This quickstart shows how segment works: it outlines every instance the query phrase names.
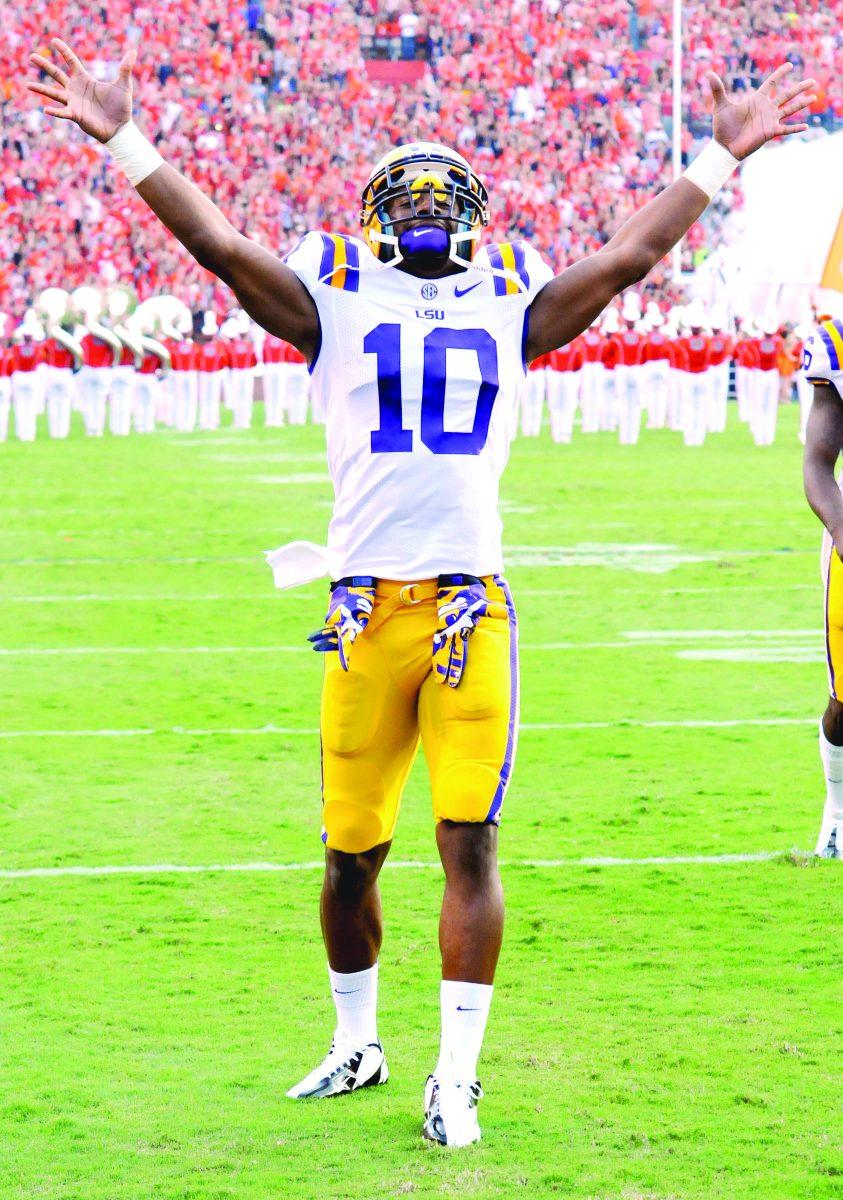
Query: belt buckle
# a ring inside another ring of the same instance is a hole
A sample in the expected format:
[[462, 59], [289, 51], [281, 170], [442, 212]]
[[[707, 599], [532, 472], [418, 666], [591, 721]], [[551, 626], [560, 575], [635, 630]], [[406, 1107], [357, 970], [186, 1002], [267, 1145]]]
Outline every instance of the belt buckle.
[[412, 594], [419, 584], [414, 583], [410, 583], [402, 586], [399, 592], [399, 598], [401, 603], [405, 605], [413, 605], [421, 603], [423, 599], [422, 597], [416, 597]]

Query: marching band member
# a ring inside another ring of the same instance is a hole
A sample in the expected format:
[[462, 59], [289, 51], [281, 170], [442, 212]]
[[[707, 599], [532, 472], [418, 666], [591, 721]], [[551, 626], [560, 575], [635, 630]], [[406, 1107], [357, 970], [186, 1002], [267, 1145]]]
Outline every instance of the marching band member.
[[69, 435], [73, 402], [76, 390], [76, 379], [74, 373], [83, 364], [84, 352], [81, 342], [63, 325], [68, 319], [70, 308], [70, 295], [62, 288], [47, 288], [38, 298], [36, 307], [45, 321], [47, 337], [44, 344], [45, 362], [44, 366], [48, 431], [51, 438], [64, 439]]
[[567, 443], [571, 441], [578, 399], [583, 353], [579, 338], [550, 353], [547, 374], [547, 398], [550, 421], [551, 437], [556, 443]]
[[112, 370], [109, 423], [110, 432], [118, 437], [130, 434], [135, 401], [136, 373], [143, 359], [143, 350], [138, 336], [122, 319], [130, 314], [136, 307], [136, 296], [128, 288], [116, 287], [109, 291], [106, 298], [106, 309], [112, 322], [112, 330], [121, 343], [121, 354], [118, 362]]
[[[166, 426], [176, 427], [177, 402], [182, 405], [184, 420], [188, 417], [190, 406], [190, 385], [181, 377], [190, 370], [190, 352], [180, 354], [179, 349], [187, 331], [192, 328], [192, 317], [186, 305], [173, 295], [165, 294], [154, 298], [154, 310], [159, 340], [169, 355], [169, 368], [159, 375], [156, 419]], [[176, 369], [176, 360], [187, 365]]]
[[72, 304], [84, 331], [80, 339], [83, 350], [83, 364], [80, 369], [78, 379], [81, 395], [83, 419], [87, 436], [103, 436], [108, 398], [110, 393], [113, 368], [120, 363], [123, 348], [119, 338], [99, 320], [103, 311], [104, 301], [102, 294], [92, 287], [83, 286], [75, 289], [71, 297]]
[[39, 369], [46, 362], [43, 343], [45, 330], [37, 319], [33, 308], [28, 308], [23, 321], [13, 333], [14, 348], [12, 354], [12, 391], [16, 437], [22, 441], [35, 441], [39, 400], [43, 393], [43, 378]]
[[758, 364], [758, 351], [753, 335], [754, 326], [751, 318], [735, 318], [736, 332], [734, 353], [735, 363], [735, 380], [738, 417], [741, 422], [749, 423], [752, 413], [754, 385], [754, 373]]
[[711, 352], [710, 341], [705, 332], [705, 318], [699, 301], [693, 301], [686, 312], [685, 319], [689, 332], [681, 341], [687, 353], [687, 366], [684, 370], [682, 416], [682, 428], [684, 444], [688, 446], [702, 445], [705, 439], [708, 417], [710, 386], [707, 376]]
[[642, 370], [644, 382], [643, 386], [648, 398], [647, 408], [648, 414], [647, 429], [662, 429], [665, 425], [668, 404], [670, 383], [670, 372], [673, 356], [670, 342], [664, 330], [666, 325], [656, 302], [649, 302], [646, 315], [648, 330], [642, 352]]
[[636, 444], [639, 438], [641, 417], [641, 368], [644, 339], [643, 333], [635, 328], [642, 318], [639, 296], [633, 292], [628, 292], [624, 298], [621, 314], [622, 326], [613, 338], [618, 350], [614, 371], [615, 401], [618, 419], [619, 440], [621, 444]]
[[603, 388], [603, 376], [604, 368], [602, 362], [603, 339], [599, 330], [599, 318], [579, 336], [583, 358], [581, 371], [580, 394], [580, 403], [582, 415], [582, 433], [594, 433], [599, 431]]
[[[0, 443], [5, 442], [7, 438], [12, 399], [12, 381], [11, 377], [13, 356], [11, 348], [0, 341]], [[7, 314], [0, 312], [0, 338], [1, 340], [9, 320]]]
[[201, 430], [212, 431], [219, 428], [223, 379], [228, 367], [228, 353], [226, 345], [218, 335], [219, 329], [215, 313], [211, 311], [205, 311], [196, 349], [198, 380], [198, 425]]
[[163, 386], [163, 378], [169, 373], [171, 364], [170, 352], [166, 345], [155, 336], [162, 319], [160, 308], [160, 298], [150, 298], [139, 305], [127, 323], [131, 332], [137, 336], [143, 355], [136, 379], [135, 392], [134, 424], [137, 432], [150, 433], [155, 430], [156, 417], [162, 406], [160, 394]]
[[284, 386], [285, 378], [284, 359], [287, 343], [268, 332], [264, 340], [262, 355], [264, 367], [263, 388], [265, 423], [266, 427], [279, 427], [284, 425]]
[[708, 428], [710, 432], [725, 432], [728, 408], [729, 372], [734, 345], [733, 340], [727, 331], [728, 319], [724, 306], [715, 304], [711, 313], [711, 325], [712, 331], [710, 364], [708, 374], [710, 386]]
[[768, 317], [761, 322], [761, 336], [757, 339], [758, 365], [754, 373], [753, 411], [750, 426], [756, 445], [772, 445], [775, 436], [780, 385], [778, 360], [783, 348], [783, 341], [778, 332], [779, 326], [776, 317]]
[[173, 375], [174, 409], [174, 427], [181, 432], [192, 432], [196, 427], [198, 412], [198, 361], [197, 348], [192, 336], [192, 318], [190, 312], [185, 307], [185, 312], [177, 316], [173, 324], [181, 336], [171, 346], [171, 363]]
[[615, 431], [618, 426], [617, 397], [614, 375], [620, 355], [619, 348], [613, 337], [620, 330], [617, 308], [611, 307], [606, 310], [602, 323], [603, 343], [601, 349], [601, 361], [603, 366], [601, 399], [600, 400], [600, 423], [599, 427], [601, 431]]
[[253, 411], [255, 370], [257, 359], [254, 344], [249, 334], [250, 322], [243, 313], [235, 319], [234, 336], [228, 345], [233, 411], [233, 428], [246, 429], [251, 427]]
[[[283, 394], [288, 423], [292, 425], [305, 425], [307, 418], [310, 384], [310, 376], [305, 358], [298, 349], [290, 344], [286, 344], [283, 366], [284, 374], [284, 383]], [[313, 420], [324, 425], [324, 413], [314, 402]]]
[[682, 432], [682, 407], [686, 374], [688, 367], [688, 354], [678, 332], [683, 309], [676, 305], [670, 310], [665, 323], [664, 332], [669, 342], [671, 350], [670, 367], [668, 373], [668, 399], [666, 413], [666, 427], [673, 432]]
[[534, 360], [530, 365], [521, 392], [521, 432], [523, 436], [537, 437], [540, 433], [547, 386], [547, 372], [549, 361], [549, 355], [542, 355]]

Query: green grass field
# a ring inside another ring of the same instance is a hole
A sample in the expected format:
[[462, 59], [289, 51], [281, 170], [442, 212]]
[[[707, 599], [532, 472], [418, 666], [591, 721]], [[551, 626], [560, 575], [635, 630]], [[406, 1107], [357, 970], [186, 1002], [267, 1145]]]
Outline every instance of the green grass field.
[[[277, 594], [259, 552], [296, 536], [322, 540], [331, 504], [319, 429], [141, 437], [0, 446], [0, 953], [0, 1197], [4, 1200], [248, 1200], [420, 1196], [559, 1197], [595, 1200], [800, 1200], [841, 1195], [841, 870], [810, 859], [824, 797], [815, 734], [826, 691], [816, 522], [802, 499], [795, 413], [785, 412], [775, 446], [759, 451], [731, 412], [729, 431], [690, 451], [671, 433], [645, 433], [638, 448], [620, 448], [609, 435], [516, 443], [503, 489], [510, 578], [521, 618], [524, 727], [501, 834], [509, 924], [482, 1064], [484, 1142], [463, 1152], [446, 1153], [420, 1140], [422, 1085], [436, 1056], [438, 1012], [436, 925], [442, 875], [431, 865], [384, 870], [386, 937], [381, 964], [381, 1029], [393, 1073], [388, 1087], [337, 1101], [295, 1105], [283, 1092], [323, 1055], [333, 1023], [316, 911], [320, 880], [318, 710], [321, 663], [303, 641], [323, 616], [324, 588]], [[436, 854], [424, 771], [418, 763], [404, 802], [393, 858], [429, 865]], [[226, 866], [285, 863], [300, 869], [31, 875], [33, 868]], [[746, 862], [639, 860], [775, 854]], [[616, 866], [582, 863], [593, 857], [632, 860]]]

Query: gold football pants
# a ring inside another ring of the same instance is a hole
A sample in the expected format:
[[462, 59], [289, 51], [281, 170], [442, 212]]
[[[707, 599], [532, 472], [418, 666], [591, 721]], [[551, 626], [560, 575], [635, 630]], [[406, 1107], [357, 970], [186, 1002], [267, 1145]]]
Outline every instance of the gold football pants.
[[324, 842], [333, 849], [360, 854], [393, 837], [403, 790], [420, 742], [423, 747], [430, 775], [435, 820], [498, 824], [516, 749], [519, 700], [516, 615], [509, 588], [502, 576], [486, 576], [487, 595], [499, 612], [482, 617], [467, 641], [467, 659], [463, 678], [455, 689], [436, 682], [432, 673], [432, 639], [437, 626], [437, 580], [405, 583], [378, 579], [375, 604], [369, 624], [352, 646], [349, 672], [342, 671], [337, 652], [326, 653], [321, 713]]

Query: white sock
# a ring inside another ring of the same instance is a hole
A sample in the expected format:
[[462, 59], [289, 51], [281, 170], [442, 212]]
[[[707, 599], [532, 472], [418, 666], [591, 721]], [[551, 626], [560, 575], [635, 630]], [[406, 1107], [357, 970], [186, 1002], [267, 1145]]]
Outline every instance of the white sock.
[[441, 1016], [441, 1035], [439, 1057], [434, 1073], [437, 1078], [463, 1082], [474, 1082], [477, 1077], [477, 1065], [492, 998], [493, 986], [468, 982], [442, 980], [440, 994]]
[[832, 745], [825, 737], [821, 722], [819, 732], [819, 748], [825, 776], [827, 792], [820, 831], [815, 852], [820, 853], [826, 848], [833, 829], [838, 828], [838, 844], [843, 843], [843, 747]]
[[332, 994], [337, 1014], [335, 1042], [356, 1047], [360, 1047], [377, 1041], [377, 1013], [378, 963], [370, 968], [354, 973], [340, 973], [328, 968]]

